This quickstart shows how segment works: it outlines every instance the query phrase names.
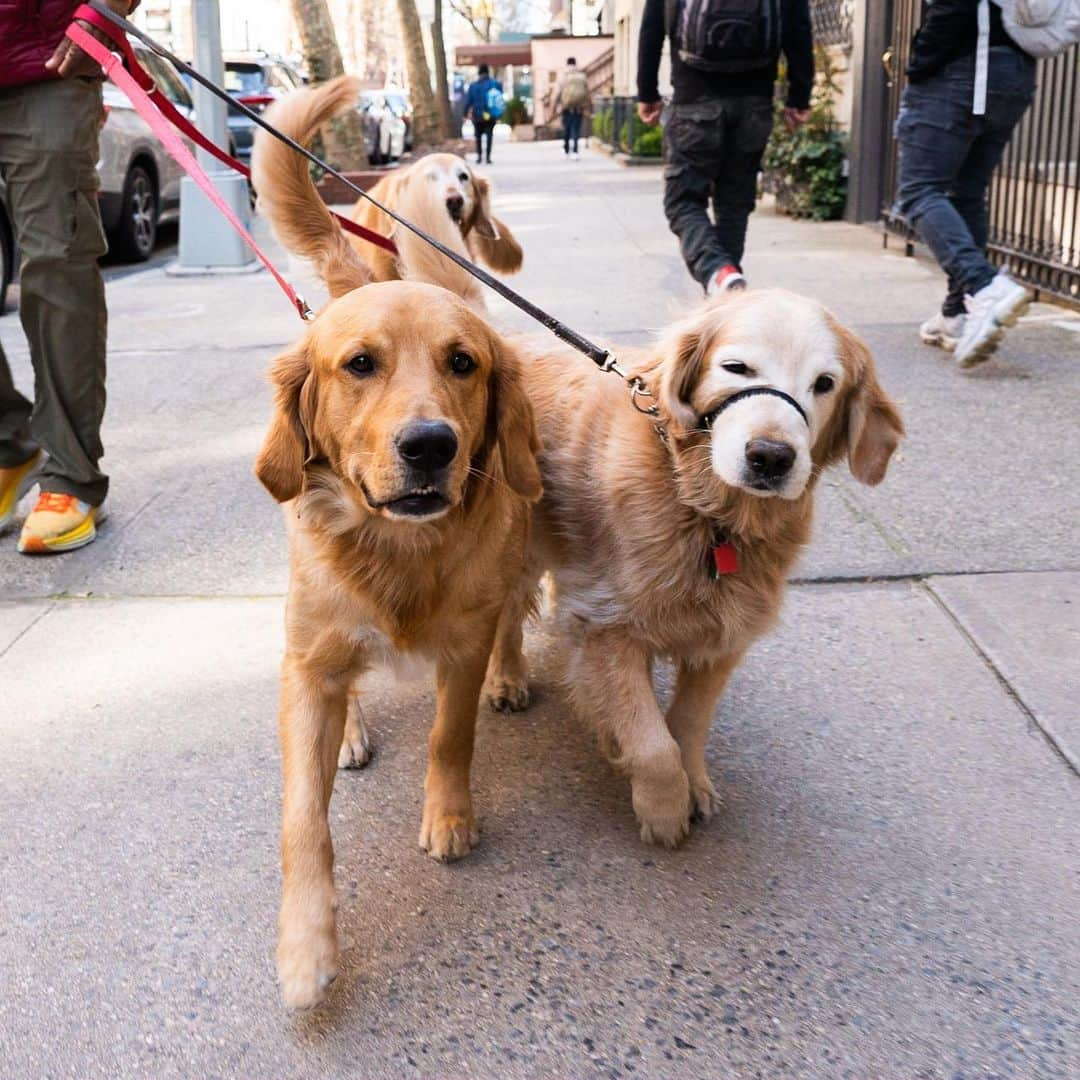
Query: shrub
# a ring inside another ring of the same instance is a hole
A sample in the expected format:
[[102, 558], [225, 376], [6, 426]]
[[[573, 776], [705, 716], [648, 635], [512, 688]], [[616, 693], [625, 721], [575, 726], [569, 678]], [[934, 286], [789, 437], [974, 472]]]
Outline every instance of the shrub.
[[663, 135], [662, 128], [658, 126], [645, 127], [635, 139], [633, 146], [633, 154], [642, 157], [662, 157], [662, 141]]
[[526, 102], [518, 97], [513, 97], [506, 102], [504, 117], [505, 122], [512, 127], [522, 124], [530, 123], [530, 119]]
[[778, 97], [775, 104], [774, 127], [763, 159], [764, 187], [775, 195], [780, 210], [793, 216], [832, 221], [843, 213], [846, 197], [844, 171], [846, 140], [836, 124], [833, 101], [837, 89], [833, 66], [827, 50], [819, 47], [815, 50], [818, 75], [814, 90], [809, 120], [794, 132], [788, 132], [783, 117], [783, 101]]

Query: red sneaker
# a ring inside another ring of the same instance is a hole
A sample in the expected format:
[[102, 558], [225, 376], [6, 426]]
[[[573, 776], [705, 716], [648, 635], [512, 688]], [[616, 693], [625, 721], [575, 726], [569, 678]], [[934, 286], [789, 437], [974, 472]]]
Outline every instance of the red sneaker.
[[747, 280], [738, 267], [729, 264], [720, 268], [709, 281], [706, 287], [706, 295], [710, 297], [734, 290], [743, 290], [747, 288]]

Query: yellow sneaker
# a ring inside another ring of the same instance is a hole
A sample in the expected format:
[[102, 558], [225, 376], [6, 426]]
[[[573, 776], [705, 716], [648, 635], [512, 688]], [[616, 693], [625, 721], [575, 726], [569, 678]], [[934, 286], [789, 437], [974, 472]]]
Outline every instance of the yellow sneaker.
[[69, 494], [63, 493], [41, 492], [37, 503], [25, 522], [18, 543], [18, 551], [28, 554], [40, 554], [70, 551], [90, 543], [96, 538], [96, 522], [102, 520], [101, 507], [93, 507]]
[[14, 516], [17, 504], [37, 480], [37, 474], [44, 460], [44, 453], [39, 450], [26, 462], [15, 467], [0, 468], [0, 532], [3, 532]]

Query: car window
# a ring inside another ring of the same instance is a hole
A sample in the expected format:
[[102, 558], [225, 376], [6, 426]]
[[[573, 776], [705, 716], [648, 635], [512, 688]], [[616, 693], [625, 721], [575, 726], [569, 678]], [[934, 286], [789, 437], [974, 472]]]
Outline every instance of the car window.
[[157, 86], [173, 104], [189, 108], [193, 107], [192, 100], [183, 82], [170, 64], [148, 50], [139, 50], [137, 54], [140, 61], [153, 77]]
[[260, 65], [234, 62], [227, 62], [225, 73], [225, 89], [231, 94], [255, 94], [264, 92], [266, 87], [265, 75]]
[[275, 65], [273, 69], [272, 85], [276, 85], [287, 92], [298, 88], [301, 84], [292, 71], [282, 65]]

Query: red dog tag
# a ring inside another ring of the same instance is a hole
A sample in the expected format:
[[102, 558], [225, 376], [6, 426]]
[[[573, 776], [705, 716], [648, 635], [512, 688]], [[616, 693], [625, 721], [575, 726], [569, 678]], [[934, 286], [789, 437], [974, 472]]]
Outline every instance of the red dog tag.
[[739, 568], [738, 552], [731, 542], [718, 543], [711, 549], [712, 557], [711, 576], [715, 578], [725, 575], [738, 572]]

